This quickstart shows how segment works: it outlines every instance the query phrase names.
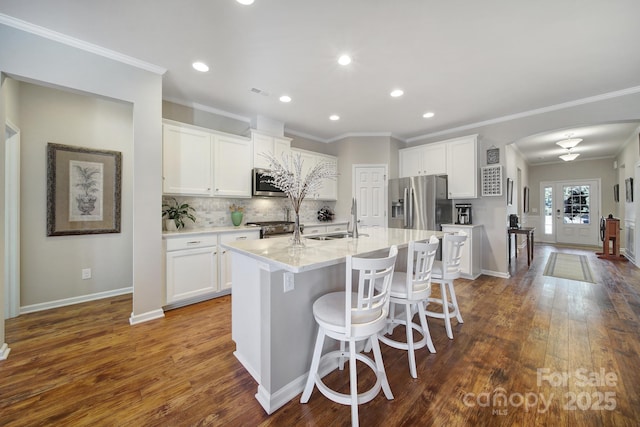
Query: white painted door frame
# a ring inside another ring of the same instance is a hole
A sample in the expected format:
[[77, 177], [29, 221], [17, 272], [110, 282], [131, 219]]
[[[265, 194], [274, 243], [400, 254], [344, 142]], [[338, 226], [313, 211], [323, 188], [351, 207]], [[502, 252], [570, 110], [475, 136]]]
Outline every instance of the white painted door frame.
[[358, 202], [359, 214], [361, 205], [358, 195], [358, 187], [357, 178], [359, 169], [374, 168], [383, 168], [384, 171], [383, 196], [379, 202], [378, 207], [383, 214], [384, 217], [382, 226], [387, 228], [388, 219], [387, 215], [388, 195], [388, 164], [352, 164], [352, 197], [355, 197]]
[[5, 269], [4, 276], [5, 318], [17, 317], [20, 313], [20, 132], [19, 128], [7, 120], [5, 127], [5, 225]]

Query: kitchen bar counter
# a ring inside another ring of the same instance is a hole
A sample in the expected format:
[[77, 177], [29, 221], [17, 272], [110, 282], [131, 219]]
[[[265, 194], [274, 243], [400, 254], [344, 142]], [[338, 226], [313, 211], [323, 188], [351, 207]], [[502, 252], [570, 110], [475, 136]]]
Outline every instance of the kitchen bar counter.
[[[289, 248], [289, 237], [228, 243], [222, 246], [232, 252], [232, 338], [236, 344], [235, 356], [258, 383], [256, 398], [269, 415], [300, 394], [303, 390], [311, 360], [314, 340], [317, 329], [312, 312], [312, 306], [315, 300], [326, 293], [344, 290], [345, 276], [345, 261], [347, 255], [371, 256], [387, 256], [390, 245], [397, 245], [400, 249], [398, 266], [406, 255], [406, 247], [409, 241], [428, 239], [431, 235], [442, 236], [443, 232], [378, 228], [362, 228], [361, 233], [368, 234], [357, 239], [317, 240], [305, 239], [306, 248], [298, 249]], [[321, 375], [329, 373], [336, 366], [328, 366]]]

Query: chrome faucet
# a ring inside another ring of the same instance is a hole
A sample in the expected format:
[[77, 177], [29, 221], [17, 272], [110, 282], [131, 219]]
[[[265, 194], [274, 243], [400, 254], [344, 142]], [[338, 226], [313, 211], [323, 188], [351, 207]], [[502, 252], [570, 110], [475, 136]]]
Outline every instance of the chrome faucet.
[[357, 225], [358, 220], [357, 217], [357, 202], [355, 196], [352, 200], [351, 215], [351, 220], [348, 229], [348, 233], [354, 238], [358, 238], [359, 236]]

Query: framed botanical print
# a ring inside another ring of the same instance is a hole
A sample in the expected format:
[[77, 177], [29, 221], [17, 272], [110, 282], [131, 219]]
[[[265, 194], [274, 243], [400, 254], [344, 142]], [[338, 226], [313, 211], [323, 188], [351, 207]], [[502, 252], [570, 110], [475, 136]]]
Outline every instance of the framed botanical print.
[[47, 143], [47, 236], [54, 236], [111, 233], [119, 233], [121, 218], [121, 180], [122, 156], [120, 152], [79, 147], [52, 143]]

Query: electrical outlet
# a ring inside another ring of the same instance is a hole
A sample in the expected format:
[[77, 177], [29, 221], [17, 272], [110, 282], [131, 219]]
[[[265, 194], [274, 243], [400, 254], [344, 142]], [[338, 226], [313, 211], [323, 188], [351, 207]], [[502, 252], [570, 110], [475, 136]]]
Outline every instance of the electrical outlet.
[[294, 277], [293, 273], [289, 272], [285, 272], [284, 275], [284, 293], [289, 292], [294, 290]]
[[82, 279], [84, 280], [91, 279], [92, 274], [91, 273], [91, 269], [89, 268], [84, 268], [86, 269], [82, 269]]

